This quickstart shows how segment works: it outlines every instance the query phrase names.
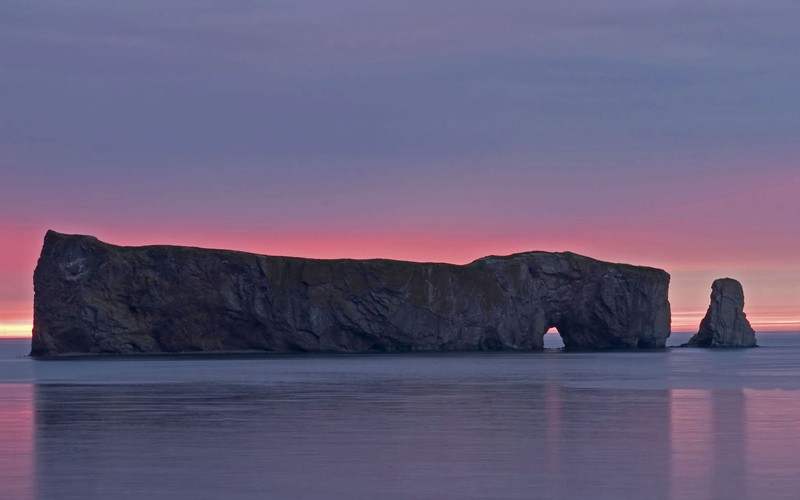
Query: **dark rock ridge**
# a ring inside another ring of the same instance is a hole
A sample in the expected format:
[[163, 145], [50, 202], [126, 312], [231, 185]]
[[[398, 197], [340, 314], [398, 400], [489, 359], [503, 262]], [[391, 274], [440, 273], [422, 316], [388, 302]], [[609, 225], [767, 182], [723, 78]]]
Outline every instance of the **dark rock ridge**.
[[706, 314], [701, 323], [698, 331], [683, 347], [756, 347], [755, 333], [746, 317], [744, 310], [744, 295], [742, 285], [736, 280], [729, 278], [722, 278], [714, 281], [712, 285], [711, 302]]
[[542, 350], [544, 333], [556, 326], [567, 349], [662, 348], [670, 333], [669, 274], [659, 269], [603, 262], [571, 253], [527, 252], [504, 257], [489, 256], [465, 265], [380, 260], [324, 260], [256, 255], [242, 252], [171, 246], [124, 247], [107, 244], [89, 236], [59, 234], [49, 230], [34, 275], [35, 298], [32, 356], [97, 353], [169, 353], [207, 351], [338, 352], [495, 350]]

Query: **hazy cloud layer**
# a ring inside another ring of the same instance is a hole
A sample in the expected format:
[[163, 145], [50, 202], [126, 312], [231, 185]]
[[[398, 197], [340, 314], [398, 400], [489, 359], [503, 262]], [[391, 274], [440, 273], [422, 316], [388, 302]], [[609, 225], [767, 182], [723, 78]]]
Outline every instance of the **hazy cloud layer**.
[[192, 2], [6, 1], [0, 9], [0, 63], [2, 70], [6, 159], [55, 160], [91, 169], [90, 164], [161, 162], [173, 168], [204, 164], [212, 154], [237, 164], [257, 161], [269, 170], [283, 156], [332, 156], [353, 164], [394, 155], [455, 159], [467, 168], [472, 155], [499, 157], [524, 154], [557, 162], [581, 151], [591, 151], [600, 165], [620, 162], [619, 149], [647, 160], [731, 150], [793, 155], [800, 122], [800, 28], [800, 3], [789, 1], [747, 2], [528, 1], [276, 2]]

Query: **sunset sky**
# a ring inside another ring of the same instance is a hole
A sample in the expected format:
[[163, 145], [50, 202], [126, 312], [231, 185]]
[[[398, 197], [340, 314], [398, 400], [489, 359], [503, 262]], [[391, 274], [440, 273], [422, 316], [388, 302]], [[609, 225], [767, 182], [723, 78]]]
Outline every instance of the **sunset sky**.
[[375, 257], [465, 263], [482, 256], [533, 250], [568, 250], [606, 260], [662, 267], [672, 275], [673, 331], [692, 331], [707, 307], [712, 279], [729, 275], [744, 283], [747, 313], [757, 330], [800, 330], [800, 6], [796, 0], [626, 1], [333, 0], [238, 2], [217, 0], [57, 1], [8, 0], [0, 3], [0, 335], [29, 335], [32, 321], [32, 276], [45, 230], [92, 234], [116, 244], [172, 243], [311, 257]]

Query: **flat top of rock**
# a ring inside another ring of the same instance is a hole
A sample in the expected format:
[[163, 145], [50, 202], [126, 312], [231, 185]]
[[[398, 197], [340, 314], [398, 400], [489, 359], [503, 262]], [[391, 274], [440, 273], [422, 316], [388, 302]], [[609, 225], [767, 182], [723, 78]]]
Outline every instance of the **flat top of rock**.
[[394, 264], [418, 264], [461, 267], [473, 267], [494, 261], [503, 261], [552, 256], [557, 256], [580, 261], [614, 265], [634, 270], [667, 274], [664, 270], [652, 267], [604, 261], [571, 252], [527, 251], [502, 256], [494, 255], [485, 256], [463, 265], [441, 262], [420, 262], [381, 258], [354, 259], [348, 258], [325, 259], [261, 254], [236, 250], [162, 244], [138, 246], [126, 246], [110, 244], [100, 240], [96, 236], [60, 233], [53, 230], [48, 230], [45, 236], [45, 247], [59, 240], [78, 239], [83, 239], [99, 244], [124, 250], [175, 249], [222, 252], [234, 255], [243, 255], [312, 261], [335, 262], [366, 262]]

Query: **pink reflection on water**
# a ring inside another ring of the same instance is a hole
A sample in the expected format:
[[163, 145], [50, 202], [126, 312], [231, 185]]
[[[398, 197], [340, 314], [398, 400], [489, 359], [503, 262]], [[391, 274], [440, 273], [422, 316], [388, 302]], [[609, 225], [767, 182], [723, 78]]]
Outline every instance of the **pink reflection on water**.
[[789, 491], [797, 487], [800, 473], [800, 391], [792, 390], [766, 390], [744, 389], [747, 437], [746, 447], [747, 455], [747, 463], [750, 491], [759, 492], [762, 498], [775, 498], [774, 494]]
[[671, 390], [672, 499], [710, 498], [784, 498], [787, 492], [796, 491], [800, 467], [800, 391], [788, 390], [737, 389], [733, 390]]
[[712, 408], [712, 390], [705, 390], [672, 389], [670, 393], [670, 426], [672, 499], [679, 500], [690, 498], [711, 498], [712, 484], [707, 480], [711, 475], [713, 451], [713, 427], [711, 418]]
[[33, 457], [33, 388], [31, 384], [0, 384], [0, 498], [21, 499], [32, 497]]
[[561, 446], [563, 438], [562, 434], [563, 408], [562, 387], [557, 381], [549, 380], [544, 387], [545, 421], [545, 434], [547, 459], [546, 466], [547, 477], [553, 478], [550, 484], [549, 494], [556, 498], [562, 496], [563, 460]]

